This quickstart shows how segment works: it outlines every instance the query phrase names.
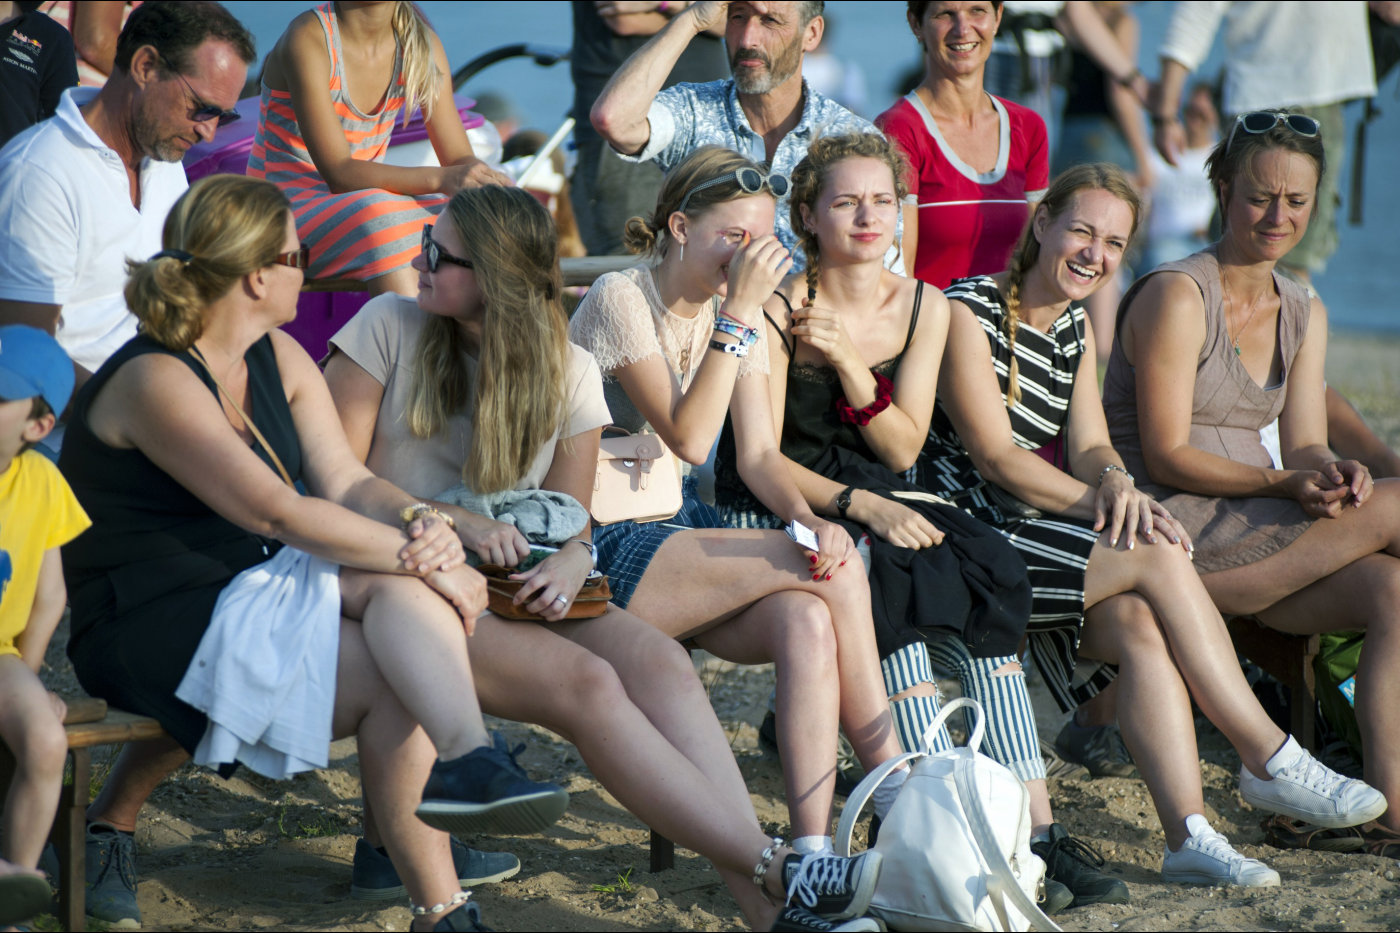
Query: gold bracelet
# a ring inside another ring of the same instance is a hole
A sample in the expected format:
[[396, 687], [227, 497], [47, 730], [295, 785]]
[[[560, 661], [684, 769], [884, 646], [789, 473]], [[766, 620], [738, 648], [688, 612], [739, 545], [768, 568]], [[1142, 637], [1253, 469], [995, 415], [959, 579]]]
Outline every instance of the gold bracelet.
[[421, 501], [412, 505], [406, 506], [399, 513], [402, 525], [405, 529], [415, 520], [425, 515], [435, 515], [451, 529], [456, 530], [455, 522], [452, 517], [433, 505]]

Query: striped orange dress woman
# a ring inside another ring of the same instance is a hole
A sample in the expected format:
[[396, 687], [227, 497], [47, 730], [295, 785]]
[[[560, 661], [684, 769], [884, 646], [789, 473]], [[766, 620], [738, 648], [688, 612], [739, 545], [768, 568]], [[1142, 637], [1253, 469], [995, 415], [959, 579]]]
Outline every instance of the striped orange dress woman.
[[[279, 186], [291, 201], [300, 238], [310, 249], [309, 276], [316, 278], [347, 278], [368, 281], [406, 267], [419, 250], [422, 231], [448, 201], [443, 193], [401, 194], [380, 187], [334, 192], [313, 160], [293, 106], [293, 92], [271, 88], [264, 79], [259, 124], [247, 171], [250, 176], [266, 178]], [[403, 45], [398, 42], [387, 92], [374, 112], [366, 114], [354, 105], [346, 88], [341, 33], [333, 3], [313, 10], [324, 32], [330, 63], [329, 94], [354, 160], [382, 162], [396, 118], [400, 118], [407, 102]]]

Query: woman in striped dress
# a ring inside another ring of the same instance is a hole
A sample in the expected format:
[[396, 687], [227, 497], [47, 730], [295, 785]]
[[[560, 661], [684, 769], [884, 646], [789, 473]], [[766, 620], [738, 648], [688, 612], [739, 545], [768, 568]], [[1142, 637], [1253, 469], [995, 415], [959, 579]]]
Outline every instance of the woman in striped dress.
[[[275, 182], [291, 200], [300, 237], [310, 248], [310, 278], [348, 278], [366, 282], [371, 293], [392, 291], [415, 296], [417, 275], [407, 264], [418, 254], [422, 230], [458, 188], [510, 182], [475, 157], [454, 104], [449, 70], [442, 44], [412, 2], [329, 3], [296, 17], [268, 56], [264, 67], [259, 124], [247, 174]], [[396, 118], [406, 122], [421, 106], [440, 166], [409, 168], [382, 164]]]
[[[1224, 624], [1191, 562], [1191, 545], [1181, 527], [1158, 502], [1139, 492], [1111, 443], [1097, 389], [1094, 333], [1080, 304], [1114, 276], [1139, 218], [1139, 199], [1119, 168], [1101, 163], [1075, 167], [1055, 179], [1037, 208], [1005, 273], [956, 281], [948, 290], [952, 316], [930, 434], [914, 472], [920, 484], [947, 497], [1006, 534], [1028, 564], [1034, 594], [1030, 649], [1053, 695], [1066, 710], [1103, 687], [1112, 676], [1108, 669], [1072, 687], [1076, 655], [1119, 665], [1121, 729], [1157, 806], [1167, 840], [1161, 875], [1171, 882], [1268, 886], [1280, 883], [1277, 872], [1234, 851], [1206, 822], [1191, 709], [1192, 698], [1242, 757], [1241, 794], [1253, 805], [1332, 826], [1363, 822], [1384, 798], [1359, 781], [1346, 781], [1315, 761], [1267, 717], [1243, 678]], [[1064, 457], [1054, 465], [1036, 451], [1053, 447]]]

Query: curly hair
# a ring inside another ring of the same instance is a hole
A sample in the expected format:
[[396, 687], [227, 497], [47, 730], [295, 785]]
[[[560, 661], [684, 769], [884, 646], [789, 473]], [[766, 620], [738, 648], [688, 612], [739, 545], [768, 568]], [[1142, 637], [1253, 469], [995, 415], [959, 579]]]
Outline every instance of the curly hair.
[[1008, 311], [1004, 325], [1007, 334], [1011, 358], [1006, 399], [1007, 408], [1014, 408], [1021, 398], [1018, 380], [1019, 369], [1015, 353], [1021, 297], [1026, 277], [1040, 259], [1040, 244], [1034, 229], [1036, 217], [1043, 213], [1052, 222], [1071, 206], [1079, 193], [1088, 190], [1103, 190], [1127, 204], [1133, 214], [1129, 240], [1136, 233], [1142, 212], [1140, 196], [1120, 167], [1110, 163], [1089, 163], [1074, 166], [1055, 178], [1033, 211], [1010, 258], [1005, 298]]
[[814, 213], [819, 196], [830, 171], [837, 164], [849, 158], [870, 158], [883, 162], [892, 172], [897, 200], [902, 202], [910, 192], [907, 180], [910, 171], [909, 164], [897, 146], [878, 133], [853, 133], [819, 138], [810, 145], [807, 155], [794, 169], [791, 176], [791, 197], [790, 212], [791, 226], [799, 247], [806, 256], [806, 276], [809, 298], [815, 298], [820, 268], [820, 243], [802, 215], [802, 207], [806, 207], [809, 213]]

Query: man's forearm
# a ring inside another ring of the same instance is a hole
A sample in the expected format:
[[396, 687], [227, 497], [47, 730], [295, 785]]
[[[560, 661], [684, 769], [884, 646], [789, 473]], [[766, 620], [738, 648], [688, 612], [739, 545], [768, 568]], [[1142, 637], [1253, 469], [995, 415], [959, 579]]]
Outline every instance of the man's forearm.
[[589, 115], [594, 129], [619, 152], [635, 156], [645, 148], [650, 138], [650, 130], [647, 115], [653, 101], [663, 86], [674, 66], [693, 38], [701, 31], [692, 7], [673, 20], [645, 45], [625, 61], [595, 102]]

